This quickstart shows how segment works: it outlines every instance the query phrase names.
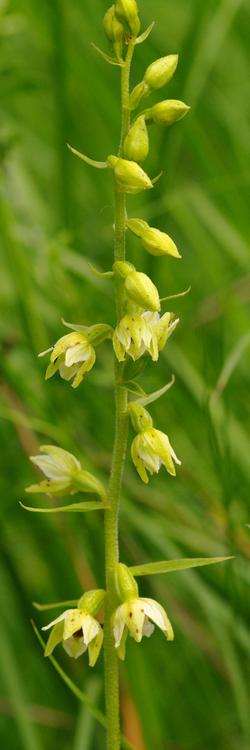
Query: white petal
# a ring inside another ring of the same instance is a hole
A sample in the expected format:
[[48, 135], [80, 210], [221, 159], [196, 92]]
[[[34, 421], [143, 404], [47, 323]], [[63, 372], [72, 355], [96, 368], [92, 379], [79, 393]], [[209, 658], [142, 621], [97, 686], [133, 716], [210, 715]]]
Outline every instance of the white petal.
[[87, 647], [91, 641], [98, 635], [99, 629], [99, 624], [92, 616], [87, 614], [82, 621], [82, 626], [81, 624], [85, 644], [86, 644]]
[[64, 620], [67, 614], [70, 610], [67, 610], [64, 612], [54, 620], [47, 625], [42, 627], [42, 630], [46, 630], [58, 623]]
[[87, 647], [84, 641], [84, 637], [76, 637], [72, 636], [63, 641], [63, 647], [67, 654], [75, 659], [82, 655], [87, 649]]
[[140, 458], [146, 465], [146, 467], [156, 473], [158, 473], [160, 469], [161, 463], [159, 456], [156, 454], [152, 454], [148, 453], [144, 450], [139, 449], [139, 454]]
[[85, 614], [81, 609], [75, 608], [76, 609], [67, 610], [64, 626], [64, 630], [63, 639], [66, 640], [72, 636], [75, 633], [80, 630], [81, 630]]
[[124, 628], [125, 628], [124, 609], [124, 605], [120, 605], [117, 609], [114, 616], [113, 626], [113, 630], [115, 642], [115, 648], [119, 648], [123, 634]]
[[68, 479], [68, 475], [67, 471], [63, 470], [62, 466], [55, 461], [52, 457], [42, 454], [41, 455], [30, 457], [31, 461], [37, 466], [38, 466], [43, 473], [49, 478], [55, 480], [63, 481]]
[[90, 347], [88, 343], [81, 343], [72, 347], [68, 348], [65, 355], [65, 366], [70, 367], [79, 362], [85, 361], [89, 358], [90, 352]]
[[152, 599], [148, 598], [142, 598], [141, 601], [144, 607], [146, 615], [166, 634], [168, 639], [172, 640], [174, 636], [172, 627], [167, 615], [163, 607], [159, 603]]
[[145, 617], [145, 609], [140, 598], [139, 597], [129, 600], [125, 603], [126, 607], [126, 624], [132, 636], [138, 643], [141, 641], [143, 633], [143, 628]]
[[143, 636], [150, 637], [154, 631], [155, 630], [155, 626], [149, 621], [147, 617], [145, 617], [145, 619], [143, 627]]

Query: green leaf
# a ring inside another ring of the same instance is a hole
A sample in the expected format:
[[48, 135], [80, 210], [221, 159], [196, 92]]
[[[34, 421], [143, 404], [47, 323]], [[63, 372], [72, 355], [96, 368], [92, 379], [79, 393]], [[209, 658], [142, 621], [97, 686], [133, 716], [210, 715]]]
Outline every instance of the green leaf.
[[176, 376], [172, 375], [171, 381], [161, 388], [156, 391], [151, 393], [151, 394], [140, 397], [136, 399], [136, 403], [138, 403], [143, 406], [146, 406], [151, 403], [158, 399], [168, 391], [173, 385], [175, 381], [175, 377]]
[[189, 287], [185, 290], [183, 292], [172, 295], [169, 295], [161, 298], [160, 301], [161, 302], [165, 301], [179, 298], [185, 296], [189, 293], [191, 289], [191, 285], [189, 285]]
[[64, 506], [48, 508], [42, 508], [27, 506], [20, 501], [19, 505], [20, 504], [22, 508], [28, 511], [38, 513], [45, 513], [78, 512], [85, 512], [93, 510], [104, 509], [106, 510], [110, 508], [110, 506], [100, 501], [88, 501], [76, 503]]
[[71, 146], [70, 144], [67, 144], [68, 149], [76, 156], [91, 166], [99, 169], [103, 169], [107, 168], [107, 162], [97, 161], [92, 159]]
[[114, 273], [113, 271], [101, 272], [92, 265], [93, 264], [88, 263], [89, 267], [94, 275], [100, 278], [104, 277], [108, 278], [112, 278], [114, 277]]
[[153, 21], [141, 35], [137, 37], [135, 44], [140, 44], [144, 42], [147, 39], [151, 32], [155, 24], [155, 21]]
[[46, 604], [41, 604], [37, 602], [32, 602], [33, 607], [37, 610], [40, 611], [44, 611], [56, 608], [65, 607], [76, 607], [78, 603], [79, 599], [76, 599], [72, 600], [67, 600], [65, 601]]
[[130, 571], [134, 576], [151, 575], [163, 573], [169, 573], [201, 566], [203, 566], [223, 562], [229, 560], [234, 559], [234, 556], [227, 556], [223, 557], [199, 558], [192, 558], [162, 561], [129, 567]]
[[124, 61], [122, 60], [119, 61], [112, 57], [107, 54], [92, 42], [91, 45], [95, 50], [98, 54], [100, 54], [103, 59], [107, 62], [112, 65], [123, 67], [124, 65]]

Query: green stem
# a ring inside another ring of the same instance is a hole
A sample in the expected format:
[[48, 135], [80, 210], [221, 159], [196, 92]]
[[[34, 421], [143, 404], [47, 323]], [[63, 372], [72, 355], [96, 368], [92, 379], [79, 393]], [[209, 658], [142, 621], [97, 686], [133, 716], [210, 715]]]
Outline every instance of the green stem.
[[[119, 560], [119, 542], [118, 535], [120, 495], [127, 444], [128, 425], [127, 406], [127, 389], [120, 385], [122, 365], [114, 358], [115, 384], [115, 407], [116, 411], [115, 428], [115, 433], [109, 489], [109, 500], [112, 508], [105, 513], [105, 557], [106, 585], [107, 593], [105, 611], [104, 646], [105, 680], [106, 713], [107, 723], [107, 750], [120, 750], [119, 687], [119, 675], [118, 660], [114, 645], [114, 638], [112, 628], [112, 615], [117, 605], [117, 598], [114, 579], [116, 566]], [[125, 194], [118, 191], [115, 183], [114, 187], [115, 205], [115, 231], [114, 260], [125, 260], [126, 203]], [[134, 41], [130, 41], [128, 48], [126, 59], [121, 76], [121, 100], [122, 116], [119, 155], [122, 155], [124, 141], [129, 125], [129, 77], [134, 48]], [[117, 323], [122, 315], [123, 305], [123, 295], [121, 282], [117, 281], [115, 288]]]

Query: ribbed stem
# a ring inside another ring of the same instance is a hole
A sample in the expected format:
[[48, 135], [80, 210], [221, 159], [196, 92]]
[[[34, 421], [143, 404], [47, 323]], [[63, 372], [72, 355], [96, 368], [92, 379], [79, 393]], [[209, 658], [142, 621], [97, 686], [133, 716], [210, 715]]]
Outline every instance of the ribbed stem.
[[[118, 535], [120, 494], [127, 443], [128, 426], [127, 405], [127, 391], [125, 387], [120, 385], [122, 365], [114, 358], [115, 386], [115, 408], [116, 412], [115, 425], [115, 433], [109, 489], [109, 498], [112, 509], [105, 512], [105, 555], [106, 587], [107, 593], [105, 611], [104, 648], [106, 710], [107, 726], [107, 750], [120, 750], [119, 683], [119, 675], [118, 660], [114, 645], [114, 638], [112, 628], [112, 615], [117, 604], [117, 599], [114, 582], [115, 569], [119, 558], [119, 539]], [[124, 193], [119, 192], [114, 181], [115, 208], [114, 213], [115, 229], [114, 260], [125, 260], [126, 199]], [[125, 64], [122, 68], [121, 81], [121, 102], [122, 116], [119, 155], [122, 155], [124, 141], [129, 125], [129, 83], [130, 69], [135, 43], [131, 41], [128, 46]], [[122, 315], [123, 301], [122, 282], [116, 281], [115, 290], [117, 317], [117, 323]]]

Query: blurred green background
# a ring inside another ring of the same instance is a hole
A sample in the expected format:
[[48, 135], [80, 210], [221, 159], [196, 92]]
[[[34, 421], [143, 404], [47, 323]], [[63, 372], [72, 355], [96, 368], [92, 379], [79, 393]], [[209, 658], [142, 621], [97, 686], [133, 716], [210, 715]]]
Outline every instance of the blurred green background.
[[[175, 644], [166, 644], [160, 632], [139, 646], [129, 641], [127, 661], [120, 671], [123, 728], [139, 750], [250, 750], [249, 680], [250, 548], [248, 483], [250, 471], [247, 425], [249, 421], [249, 323], [250, 275], [248, 246], [249, 130], [249, 6], [241, 0], [145, 0], [140, 2], [144, 28], [155, 18], [155, 29], [146, 43], [137, 47], [132, 84], [138, 83], [147, 65], [162, 54], [181, 53], [175, 79], [152, 101], [167, 97], [184, 99], [193, 108], [186, 119], [171, 129], [151, 128], [151, 154], [145, 166], [151, 176], [164, 169], [164, 175], [152, 193], [128, 199], [130, 215], [138, 215], [173, 236], [183, 255], [182, 261], [147, 256], [136, 238], [128, 237], [128, 257], [157, 283], [162, 297], [192, 286], [191, 294], [170, 304], [182, 320], [162, 355], [159, 366], [149, 365], [140, 381], [148, 392], [164, 385], [174, 371], [176, 380], [173, 390], [151, 408], [157, 427], [167, 432], [183, 465], [174, 481], [163, 471], [144, 488], [128, 457], [123, 492], [121, 524], [121, 556], [128, 564], [167, 558], [235, 554], [236, 561], [219, 566], [142, 580], [141, 591], [165, 604], [175, 630]], [[1, 383], [1, 517], [0, 720], [3, 747], [28, 750], [102, 750], [105, 734], [79, 705], [44, 658], [30, 626], [33, 600], [50, 601], [78, 597], [84, 588], [104, 583], [102, 518], [98, 512], [84, 516], [33, 516], [20, 509], [18, 501], [35, 476], [28, 459], [42, 443], [55, 443], [78, 454], [85, 466], [107, 481], [113, 437], [112, 367], [109, 343], [99, 348], [97, 365], [76, 393], [58, 377], [44, 384], [45, 362], [36, 355], [65, 333], [60, 318], [87, 324], [114, 321], [112, 282], [99, 280], [89, 271], [88, 261], [107, 271], [112, 259], [112, 177], [82, 164], [65, 149], [66, 142], [100, 160], [117, 149], [119, 128], [119, 70], [106, 64], [89, 45], [92, 41], [109, 51], [102, 30], [102, 17], [109, 4], [101, 0], [10, 0], [0, 0], [0, 119]], [[90, 675], [85, 657], [73, 663], [58, 647], [56, 656], [74, 680], [102, 707], [102, 658]], [[38, 627], [49, 621], [51, 613], [35, 613]]]

